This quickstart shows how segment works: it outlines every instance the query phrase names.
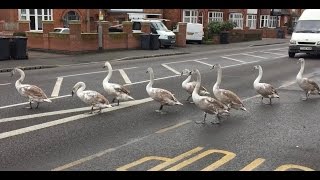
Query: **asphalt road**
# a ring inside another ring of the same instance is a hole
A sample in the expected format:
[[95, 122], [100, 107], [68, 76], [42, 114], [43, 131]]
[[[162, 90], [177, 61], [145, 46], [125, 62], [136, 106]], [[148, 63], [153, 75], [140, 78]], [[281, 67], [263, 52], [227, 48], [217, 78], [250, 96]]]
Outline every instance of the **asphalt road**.
[[[37, 85], [43, 89], [53, 102], [40, 104], [40, 109], [24, 109], [27, 104], [25, 99], [19, 95], [14, 86], [15, 81], [19, 78], [18, 74], [11, 78], [9, 73], [0, 73], [0, 170], [65, 170], [86, 171], [99, 170], [103, 171], [144, 170], [218, 170], [224, 171], [257, 170], [267, 171], [280, 170], [319, 170], [320, 125], [318, 108], [320, 104], [319, 97], [313, 95], [309, 101], [301, 101], [302, 92], [295, 83], [295, 77], [301, 67], [296, 63], [298, 58], [288, 59], [286, 45], [280, 45], [249, 47], [192, 53], [192, 54], [175, 56], [112, 62], [113, 70], [112, 82], [124, 84], [130, 89], [135, 100], [121, 103], [117, 106], [103, 110], [102, 114], [86, 114], [91, 109], [75, 97], [71, 97], [71, 90], [75, 83], [81, 81], [85, 82], [88, 89], [97, 91], [105, 95], [102, 85], [107, 70], [102, 68], [103, 63], [98, 63], [75, 66], [69, 66], [47, 69], [25, 71], [26, 75], [25, 83]], [[202, 85], [211, 91], [216, 79], [216, 71], [209, 68], [215, 63], [219, 63], [223, 66], [222, 88], [232, 90], [240, 96], [249, 112], [232, 111], [231, 116], [224, 119], [220, 125], [213, 125], [209, 122], [216, 118], [208, 115], [208, 123], [203, 125], [194, 122], [203, 118], [203, 113], [193, 105], [184, 101], [189, 96], [181, 87], [181, 83], [187, 77], [178, 75], [185, 68], [200, 70], [202, 77]], [[154, 111], [159, 108], [159, 104], [149, 98], [145, 88], [150, 76], [146, 72], [147, 67], [153, 67], [156, 80], [154, 86], [170, 90], [185, 105], [163, 108], [168, 114], [159, 114]], [[274, 100], [273, 106], [262, 104], [253, 87], [253, 83], [258, 73], [252, 66], [260, 64], [264, 71], [262, 81], [279, 87], [280, 100]], [[319, 58], [300, 55], [306, 59], [305, 75], [309, 76], [319, 82]]]

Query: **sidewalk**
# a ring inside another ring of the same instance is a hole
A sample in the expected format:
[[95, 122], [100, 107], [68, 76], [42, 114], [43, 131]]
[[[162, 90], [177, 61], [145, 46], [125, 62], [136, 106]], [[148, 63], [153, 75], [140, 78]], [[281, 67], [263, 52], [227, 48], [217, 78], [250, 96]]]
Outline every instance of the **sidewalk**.
[[153, 57], [166, 56], [171, 56], [175, 55], [188, 54], [195, 52], [203, 52], [217, 50], [221, 49], [236, 48], [245, 47], [260, 46], [274, 44], [284, 44], [289, 42], [289, 39], [273, 39], [265, 38], [259, 41], [253, 41], [236, 43], [224, 44], [210, 45], [200, 44], [187, 44], [187, 47], [185, 48], [174, 47], [169, 49], [151, 50], [122, 50], [105, 52], [99, 53], [95, 53], [76, 55], [70, 55], [49, 53], [43, 52], [33, 51], [29, 51], [29, 60], [10, 60], [0, 61], [0, 72], [6, 72], [11, 71], [12, 68], [17, 67], [23, 67], [23, 69], [32, 69], [49, 68], [67, 65], [77, 64], [84, 63], [97, 62], [109, 60], [109, 61], [123, 59], [137, 59]]

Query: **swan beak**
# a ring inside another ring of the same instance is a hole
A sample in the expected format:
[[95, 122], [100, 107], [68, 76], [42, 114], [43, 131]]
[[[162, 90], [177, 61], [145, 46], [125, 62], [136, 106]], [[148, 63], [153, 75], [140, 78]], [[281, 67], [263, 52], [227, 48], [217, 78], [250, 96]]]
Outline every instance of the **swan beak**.
[[73, 98], [74, 92], [73, 90], [71, 94], [72, 96]]
[[147, 74], [149, 71], [146, 71]]
[[181, 77], [183, 74], [183, 72], [181, 72]]
[[210, 70], [215, 68], [215, 65], [213, 65], [210, 69]]
[[105, 64], [103, 67], [104, 68], [106, 68]]

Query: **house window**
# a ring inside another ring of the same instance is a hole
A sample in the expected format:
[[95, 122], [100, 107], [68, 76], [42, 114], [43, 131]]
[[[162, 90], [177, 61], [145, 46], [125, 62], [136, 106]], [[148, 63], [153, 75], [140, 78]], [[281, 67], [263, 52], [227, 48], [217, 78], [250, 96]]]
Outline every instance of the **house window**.
[[42, 30], [42, 21], [47, 20], [52, 20], [52, 9], [18, 9], [19, 19], [20, 20], [30, 20], [30, 30]]
[[260, 18], [260, 28], [266, 27], [271, 28], [273, 28], [280, 27], [280, 16], [273, 16], [265, 15], [261, 15]]
[[240, 13], [230, 13], [229, 16], [229, 20], [235, 23], [236, 25], [237, 26], [233, 29], [243, 29], [243, 15]]
[[275, 28], [280, 26], [280, 21], [278, 16], [269, 16], [269, 28]]
[[208, 12], [208, 20], [209, 24], [211, 22], [217, 21], [218, 22], [222, 22], [223, 20], [223, 12]]
[[63, 26], [66, 28], [70, 27], [69, 26], [69, 22], [73, 20], [80, 20], [80, 17], [77, 12], [74, 11], [70, 11], [64, 15], [63, 20]]
[[248, 29], [256, 29], [257, 17], [257, 15], [247, 15], [247, 17], [246, 26], [250, 28]]
[[269, 20], [269, 15], [261, 15], [260, 18], [260, 28], [267, 27], [268, 27], [269, 23], [268, 24]]
[[198, 22], [197, 23], [203, 24], [203, 14], [204, 13], [200, 12], [198, 14]]
[[190, 23], [197, 23], [197, 17], [198, 11], [196, 10], [183, 10], [183, 22]]

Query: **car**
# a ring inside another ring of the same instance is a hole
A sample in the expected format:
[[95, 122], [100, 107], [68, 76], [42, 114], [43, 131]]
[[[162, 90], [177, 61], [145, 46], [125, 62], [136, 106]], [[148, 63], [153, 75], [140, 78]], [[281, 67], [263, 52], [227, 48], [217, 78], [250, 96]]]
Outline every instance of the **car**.
[[54, 28], [54, 31], [52, 32], [61, 33], [70, 33], [70, 29], [68, 28]]

